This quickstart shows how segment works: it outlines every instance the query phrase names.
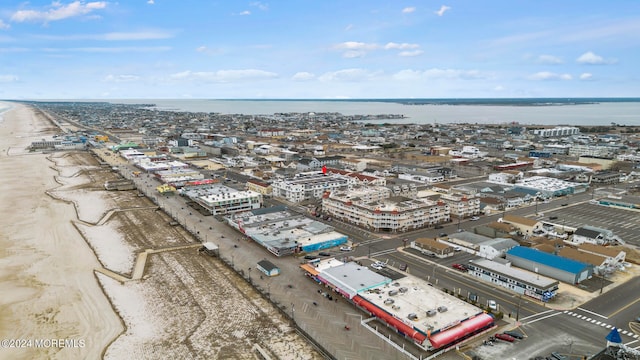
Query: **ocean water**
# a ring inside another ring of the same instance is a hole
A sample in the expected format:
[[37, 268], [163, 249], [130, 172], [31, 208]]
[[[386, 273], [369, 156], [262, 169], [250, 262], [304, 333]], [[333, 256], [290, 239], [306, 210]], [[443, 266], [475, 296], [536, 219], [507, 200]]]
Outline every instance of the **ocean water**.
[[373, 123], [382, 123], [386, 122], [427, 124], [444, 123], [496, 124], [515, 123], [526, 125], [610, 125], [614, 123], [624, 125], [640, 125], [640, 99], [598, 98], [600, 99], [403, 99], [343, 100], [169, 100], [109, 100], [115, 103], [144, 104], [154, 104], [156, 109], [192, 112], [211, 112], [227, 114], [269, 115], [281, 112], [337, 112], [345, 115], [386, 114], [403, 114], [405, 119], [369, 121]]

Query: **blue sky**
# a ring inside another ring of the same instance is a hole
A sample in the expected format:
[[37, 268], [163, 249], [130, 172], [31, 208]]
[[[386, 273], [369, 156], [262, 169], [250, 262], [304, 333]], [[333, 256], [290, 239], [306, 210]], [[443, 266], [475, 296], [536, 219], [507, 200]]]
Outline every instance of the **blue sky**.
[[330, 0], [253, 1], [222, 0], [12, 1], [0, 2], [0, 98], [9, 99], [244, 98], [409, 98], [538, 97], [640, 97], [640, 0], [497, 1], [489, 0], [446, 1]]

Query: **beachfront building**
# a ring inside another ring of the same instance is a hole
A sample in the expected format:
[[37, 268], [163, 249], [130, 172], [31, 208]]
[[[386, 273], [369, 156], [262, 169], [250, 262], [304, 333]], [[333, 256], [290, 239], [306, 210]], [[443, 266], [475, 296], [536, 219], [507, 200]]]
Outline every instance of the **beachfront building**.
[[459, 298], [436, 289], [422, 279], [409, 275], [393, 280], [354, 262], [344, 263], [335, 259], [329, 259], [313, 264], [300, 265], [308, 277], [330, 289], [330, 294], [343, 296], [358, 308], [386, 325], [395, 329], [422, 349], [430, 351], [454, 346], [481, 334], [495, 327], [494, 318], [477, 307]]
[[504, 264], [485, 259], [470, 260], [466, 266], [470, 274], [482, 280], [511, 290], [517, 293], [537, 299], [546, 302], [555, 296], [558, 290], [559, 282], [560, 281], [513, 267], [508, 264]]
[[433, 226], [450, 221], [450, 206], [441, 201], [437, 202], [425, 199], [414, 199], [402, 196], [389, 196], [388, 189], [380, 187], [372, 187], [368, 188], [361, 188], [354, 191], [341, 191], [327, 192], [322, 199], [322, 206], [323, 212], [337, 219], [377, 232], [403, 232]]
[[194, 169], [186, 168], [179, 168], [175, 169], [165, 170], [155, 172], [155, 176], [163, 183], [171, 183], [184, 182], [196, 180], [200, 180], [204, 179], [204, 175], [198, 171]]
[[304, 252], [311, 252], [334, 247], [344, 244], [348, 239], [347, 235], [338, 232], [331, 226], [299, 214], [293, 213], [283, 206], [276, 206], [227, 215], [225, 219], [229, 225], [278, 257]]
[[193, 200], [207, 210], [213, 215], [232, 213], [259, 209], [262, 205], [263, 199], [261, 194], [250, 190], [246, 191], [223, 191], [224, 186], [215, 189], [210, 189], [208, 194], [192, 198]]
[[307, 200], [314, 199], [320, 199], [326, 191], [334, 191], [347, 189], [355, 185], [357, 181], [355, 178], [337, 174], [333, 174], [329, 175], [325, 174], [320, 171], [310, 171], [312, 172], [298, 173], [292, 178], [274, 181], [272, 184], [272, 192], [273, 196], [283, 198], [290, 202], [297, 203]]

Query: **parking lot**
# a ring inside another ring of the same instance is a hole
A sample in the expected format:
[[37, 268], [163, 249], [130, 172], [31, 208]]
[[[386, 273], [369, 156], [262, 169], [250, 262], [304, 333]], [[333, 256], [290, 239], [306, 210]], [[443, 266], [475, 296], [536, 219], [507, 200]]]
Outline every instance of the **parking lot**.
[[[586, 203], [575, 206], [562, 207], [555, 210], [545, 212], [544, 217], [539, 217], [540, 220], [557, 224], [563, 226], [576, 228], [586, 225], [607, 229], [612, 231], [627, 243], [640, 247], [640, 233], [637, 228], [640, 228], [640, 212]], [[557, 219], [549, 220], [550, 217], [557, 217]]]

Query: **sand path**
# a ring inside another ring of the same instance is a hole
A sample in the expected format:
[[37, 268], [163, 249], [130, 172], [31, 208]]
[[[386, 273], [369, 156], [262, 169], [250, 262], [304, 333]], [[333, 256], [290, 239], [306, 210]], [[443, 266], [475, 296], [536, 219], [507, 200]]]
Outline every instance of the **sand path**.
[[[24, 148], [33, 141], [52, 135], [52, 125], [23, 105], [13, 104], [13, 108], [1, 115], [0, 128], [0, 339], [25, 339], [23, 348], [0, 348], [0, 359], [33, 359], [42, 358], [65, 359], [101, 359], [103, 350], [123, 329], [122, 323], [114, 311], [97, 282], [93, 270], [100, 266], [95, 256], [70, 222], [77, 218], [73, 205], [52, 199], [44, 192], [59, 185], [53, 180], [56, 173], [46, 155], [27, 153]], [[67, 341], [61, 345], [54, 343], [53, 339]], [[39, 348], [35, 341], [42, 341]]]

